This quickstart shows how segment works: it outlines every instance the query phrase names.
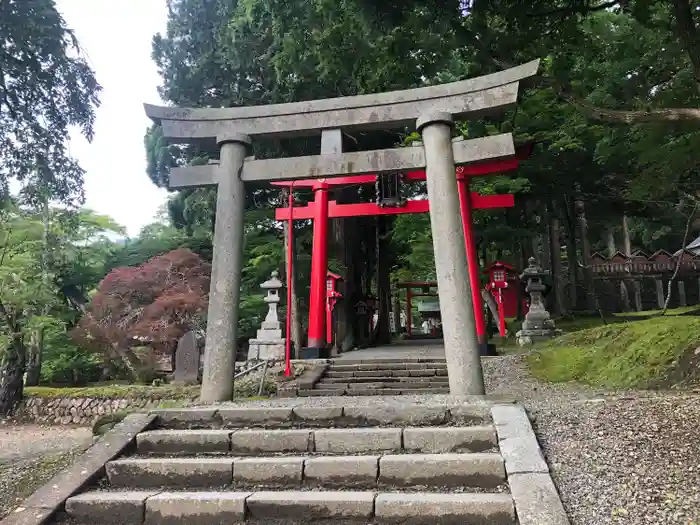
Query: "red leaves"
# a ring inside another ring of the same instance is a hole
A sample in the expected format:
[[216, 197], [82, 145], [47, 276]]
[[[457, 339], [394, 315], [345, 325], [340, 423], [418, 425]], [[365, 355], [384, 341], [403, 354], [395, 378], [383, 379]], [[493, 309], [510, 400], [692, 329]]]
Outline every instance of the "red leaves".
[[76, 335], [94, 344], [125, 347], [133, 346], [140, 341], [144, 343], [173, 343], [186, 332], [195, 328], [207, 305], [211, 266], [189, 249], [181, 248], [156, 257], [139, 266], [116, 268], [109, 273], [100, 284], [97, 294], [93, 297], [89, 310], [83, 318]]

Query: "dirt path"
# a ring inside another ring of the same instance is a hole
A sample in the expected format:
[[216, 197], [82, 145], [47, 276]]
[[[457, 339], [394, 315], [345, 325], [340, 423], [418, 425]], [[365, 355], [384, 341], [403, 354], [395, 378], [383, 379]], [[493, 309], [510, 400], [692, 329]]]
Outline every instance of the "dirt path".
[[90, 428], [70, 427], [44, 427], [36, 425], [15, 425], [0, 422], [0, 518], [9, 512], [25, 497], [71, 461], [73, 457], [93, 442]]

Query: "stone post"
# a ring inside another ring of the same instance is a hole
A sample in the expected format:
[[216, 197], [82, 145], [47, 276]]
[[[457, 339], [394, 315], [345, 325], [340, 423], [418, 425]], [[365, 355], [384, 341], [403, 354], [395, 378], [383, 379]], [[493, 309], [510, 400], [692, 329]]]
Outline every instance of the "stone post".
[[418, 118], [417, 127], [422, 136], [425, 152], [427, 189], [430, 202], [430, 215], [446, 359], [451, 395], [483, 395], [485, 391], [468, 274], [465, 245], [452, 146], [451, 131], [453, 124], [451, 114], [436, 112]]
[[213, 251], [212, 268], [201, 394], [200, 399], [204, 404], [231, 400], [233, 393], [233, 381], [236, 353], [237, 332], [244, 232], [243, 216], [245, 205], [245, 188], [240, 176], [250, 139], [247, 135], [232, 134], [225, 137], [219, 137], [220, 157]]

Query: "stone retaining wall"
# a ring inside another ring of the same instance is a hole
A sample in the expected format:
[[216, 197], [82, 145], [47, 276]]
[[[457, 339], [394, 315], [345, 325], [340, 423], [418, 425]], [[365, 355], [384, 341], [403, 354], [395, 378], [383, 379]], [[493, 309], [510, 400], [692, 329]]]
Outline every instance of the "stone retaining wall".
[[[138, 410], [156, 406], [164, 401], [160, 399], [138, 398], [98, 398], [50, 397], [46, 398], [36, 397], [27, 397], [16, 414], [18, 419], [42, 424], [65, 425], [77, 425], [90, 426], [100, 416], [126, 410]], [[187, 400], [182, 400], [182, 404], [187, 404]]]

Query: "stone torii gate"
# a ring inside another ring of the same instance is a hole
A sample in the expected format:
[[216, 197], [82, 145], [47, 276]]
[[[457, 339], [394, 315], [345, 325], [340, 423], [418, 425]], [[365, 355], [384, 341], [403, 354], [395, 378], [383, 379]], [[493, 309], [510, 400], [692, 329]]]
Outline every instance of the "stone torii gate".
[[[219, 147], [220, 161], [206, 165], [175, 168], [170, 171], [171, 188], [217, 186], [217, 198], [211, 282], [201, 395], [202, 402], [228, 401], [232, 396], [244, 232], [245, 183], [273, 182], [407, 171], [425, 169], [430, 210], [430, 216], [450, 390], [453, 395], [480, 395], [485, 392], [474, 318], [455, 166], [488, 160], [512, 158], [516, 153], [511, 134], [452, 142], [454, 120], [500, 113], [517, 102], [520, 81], [537, 73], [539, 60], [497, 73], [446, 84], [392, 92], [273, 105], [232, 108], [179, 108], [145, 105], [146, 114], [162, 127], [164, 137], [174, 143], [197, 143]], [[422, 145], [413, 147], [342, 153], [342, 130], [351, 131], [416, 128], [422, 135]], [[321, 155], [258, 160], [247, 156], [251, 140], [287, 137], [321, 135]]]

